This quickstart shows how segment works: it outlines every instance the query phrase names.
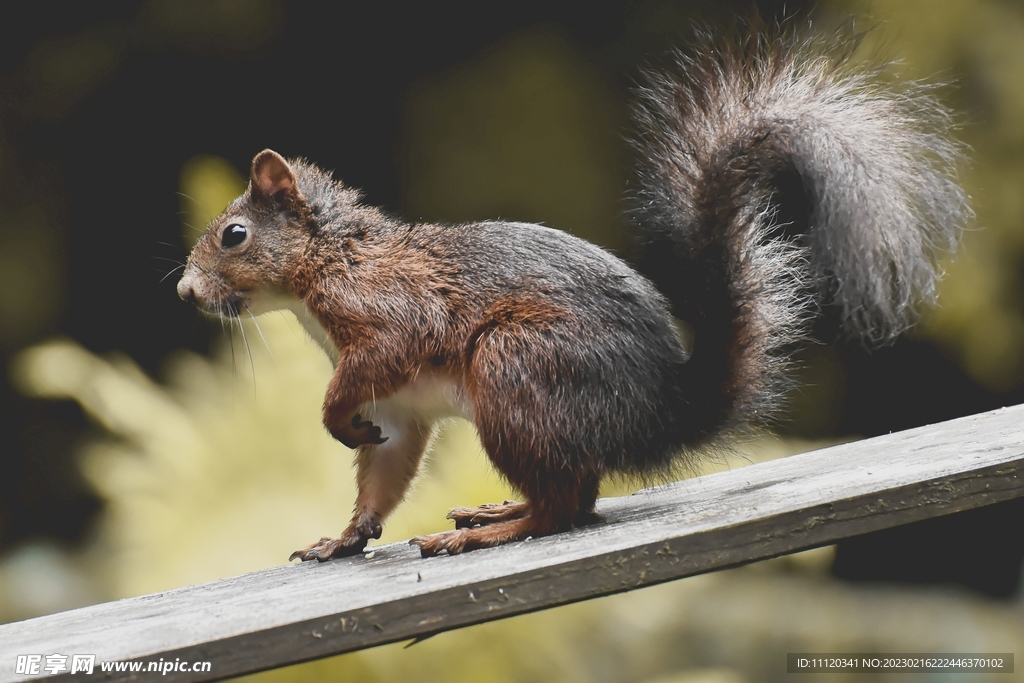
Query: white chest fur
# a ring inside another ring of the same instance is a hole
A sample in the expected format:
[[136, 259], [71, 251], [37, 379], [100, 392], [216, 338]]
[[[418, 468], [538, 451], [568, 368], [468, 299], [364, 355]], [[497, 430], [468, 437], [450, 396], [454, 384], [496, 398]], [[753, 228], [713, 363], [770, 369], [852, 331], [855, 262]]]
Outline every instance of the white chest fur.
[[382, 416], [389, 413], [399, 416], [418, 417], [421, 421], [430, 423], [444, 419], [456, 417], [472, 420], [472, 407], [461, 384], [449, 375], [441, 373], [424, 371], [420, 373], [414, 380], [386, 399], [376, 401], [376, 406], [367, 404], [367, 413], [371, 415], [376, 414]]
[[[365, 415], [376, 422], [389, 422], [395, 419], [413, 418], [428, 423], [443, 419], [457, 417], [472, 420], [472, 408], [461, 383], [447, 373], [430, 371], [424, 371], [394, 394], [386, 397], [372, 397], [365, 406]], [[301, 301], [293, 300], [287, 306], [294, 314], [307, 333], [320, 347], [336, 366], [339, 359], [338, 350], [325, 329]]]
[[286, 306], [294, 314], [309, 336], [323, 351], [331, 361], [333, 365], [337, 365], [340, 356], [337, 348], [324, 327], [320, 323], [318, 319], [309, 311], [304, 302], [292, 299], [287, 302]]

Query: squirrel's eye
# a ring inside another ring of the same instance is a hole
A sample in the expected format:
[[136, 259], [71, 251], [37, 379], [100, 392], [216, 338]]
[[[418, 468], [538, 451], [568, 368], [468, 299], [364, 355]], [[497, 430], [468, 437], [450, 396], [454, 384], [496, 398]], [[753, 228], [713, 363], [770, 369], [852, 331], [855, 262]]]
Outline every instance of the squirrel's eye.
[[245, 239], [248, 232], [246, 227], [238, 224], [231, 224], [226, 228], [222, 234], [222, 248], [228, 248], [236, 246], [242, 243]]

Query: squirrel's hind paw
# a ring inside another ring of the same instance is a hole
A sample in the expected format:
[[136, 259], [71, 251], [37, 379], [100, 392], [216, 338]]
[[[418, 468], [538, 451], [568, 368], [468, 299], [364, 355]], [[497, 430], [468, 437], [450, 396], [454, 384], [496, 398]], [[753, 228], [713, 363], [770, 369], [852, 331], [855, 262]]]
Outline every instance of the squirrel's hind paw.
[[449, 555], [458, 554], [467, 549], [467, 545], [464, 532], [468, 529], [456, 529], [456, 530], [415, 537], [409, 541], [410, 545], [415, 545], [420, 548], [421, 556], [425, 558], [438, 555], [443, 551], [447, 551]]
[[446, 518], [454, 521], [456, 529], [469, 528], [476, 526], [482, 526], [523, 517], [527, 511], [527, 504], [518, 502], [507, 500], [500, 504], [485, 504], [478, 507], [463, 507], [455, 508], [449, 511]]
[[439, 555], [443, 550], [452, 555], [466, 551], [495, 546], [524, 539], [530, 536], [542, 535], [556, 531], [552, 528], [542, 528], [530, 515], [471, 528], [458, 528], [454, 530], [413, 538], [409, 544], [419, 546], [423, 558]]

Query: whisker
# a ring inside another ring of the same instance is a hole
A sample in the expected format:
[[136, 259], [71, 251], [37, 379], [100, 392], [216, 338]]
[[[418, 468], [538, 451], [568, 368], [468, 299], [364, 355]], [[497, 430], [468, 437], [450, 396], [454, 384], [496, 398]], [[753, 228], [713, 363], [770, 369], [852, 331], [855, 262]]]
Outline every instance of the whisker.
[[253, 382], [254, 394], [254, 400], [256, 396], [256, 379], [254, 363], [252, 353], [247, 341], [247, 337], [245, 333], [241, 318], [237, 315], [237, 310], [233, 304], [229, 304], [233, 313], [236, 313], [232, 318], [238, 322], [238, 327], [240, 331], [247, 354], [249, 359]]
[[185, 264], [180, 264], [170, 271], [165, 274], [159, 281], [161, 283], [165, 281], [169, 277], [176, 272], [180, 270], [185, 268]]
[[273, 354], [267, 341], [255, 317], [247, 305], [243, 301], [242, 305], [249, 315], [250, 319], [256, 328], [272, 360], [273, 358]]
[[222, 311], [220, 309], [220, 305], [218, 305], [217, 316], [220, 322], [222, 329], [222, 334], [226, 334], [229, 339], [229, 346], [231, 354], [232, 363], [231, 364], [233, 381], [237, 383], [237, 364], [233, 334], [233, 327], [225, 325], [225, 318]]

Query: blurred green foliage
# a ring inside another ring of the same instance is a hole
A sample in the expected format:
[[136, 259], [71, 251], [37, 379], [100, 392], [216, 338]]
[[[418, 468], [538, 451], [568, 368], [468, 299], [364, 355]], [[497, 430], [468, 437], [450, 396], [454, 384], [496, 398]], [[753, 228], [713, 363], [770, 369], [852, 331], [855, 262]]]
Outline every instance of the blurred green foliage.
[[410, 216], [430, 220], [460, 221], [498, 218], [543, 222], [612, 248], [622, 244], [625, 236], [618, 216], [621, 206], [620, 153], [618, 107], [596, 69], [588, 65], [565, 37], [553, 30], [537, 30], [513, 36], [466, 65], [423, 83], [412, 95], [407, 126], [404, 211]]
[[[322, 534], [338, 533], [355, 494], [348, 451], [329, 438], [319, 425], [318, 407], [331, 367], [290, 316], [270, 315], [245, 324], [248, 351], [237, 328], [210, 358], [183, 352], [168, 363], [164, 385], [155, 383], [125, 357], [100, 358], [67, 340], [36, 347], [21, 357], [17, 374], [20, 386], [33, 395], [75, 398], [108, 435], [93, 439], [81, 452], [83, 470], [108, 504], [91, 546], [81, 555], [64, 559], [53, 551], [33, 551], [0, 568], [0, 584], [26, 589], [92, 580], [94, 599], [136, 595], [281, 564], [288, 553]], [[1019, 605], [998, 605], [943, 590], [852, 587], [826, 579], [832, 550], [823, 549], [736, 570], [435, 636], [407, 650], [398, 644], [259, 674], [253, 681], [508, 681], [566, 680], [705, 683], [783, 680], [781, 659], [786, 651], [1008, 651], [1024, 637]], [[468, 423], [455, 423], [443, 434], [411, 496], [388, 522], [382, 543], [445, 528], [444, 514], [450, 506], [500, 500], [510, 495], [488, 464]], [[811, 445], [766, 443], [746, 448], [721, 466], [727, 467], [807, 449]], [[40, 563], [71, 574], [49, 577], [23, 568]]]

